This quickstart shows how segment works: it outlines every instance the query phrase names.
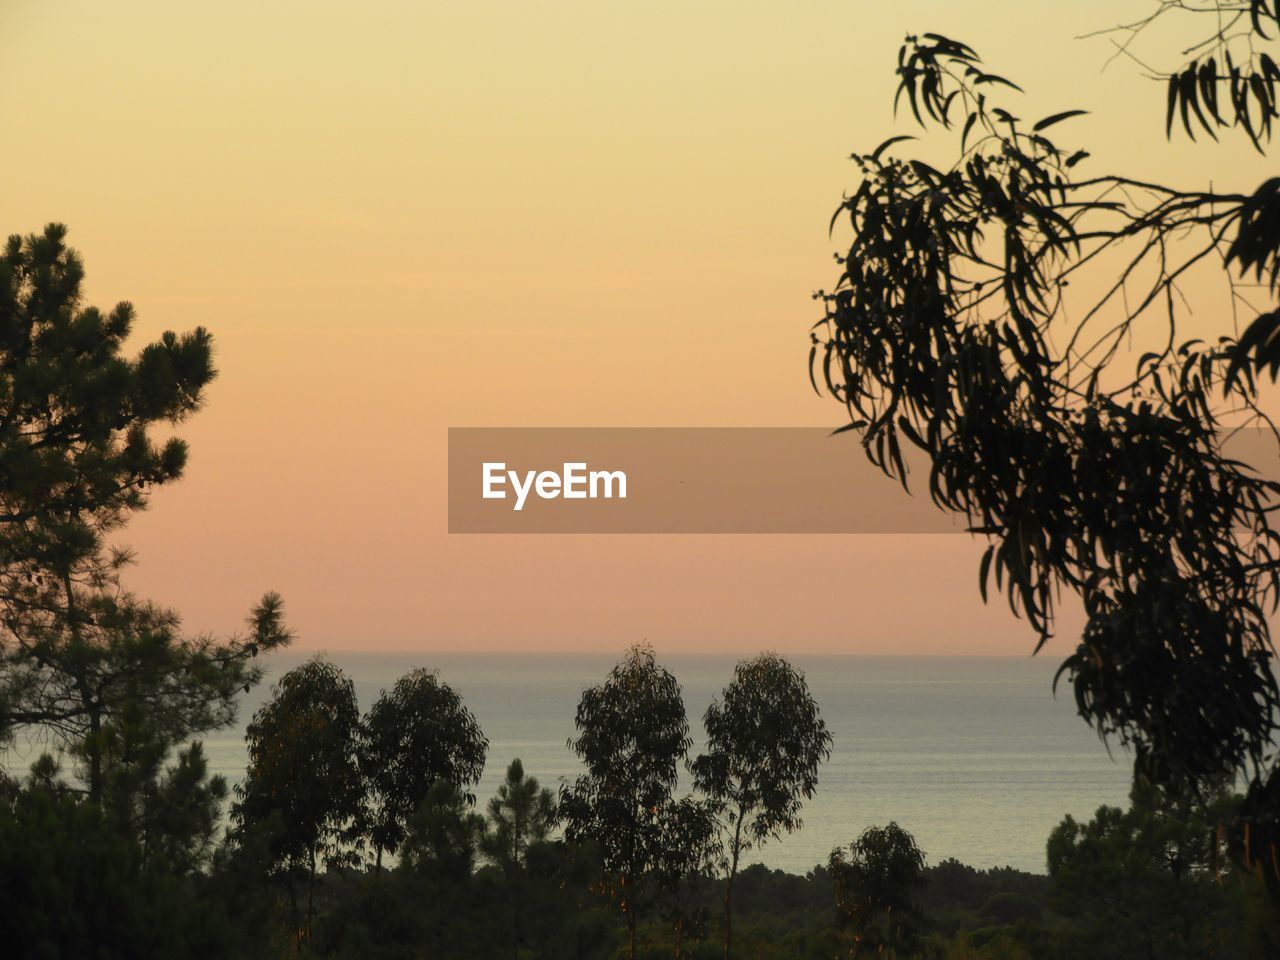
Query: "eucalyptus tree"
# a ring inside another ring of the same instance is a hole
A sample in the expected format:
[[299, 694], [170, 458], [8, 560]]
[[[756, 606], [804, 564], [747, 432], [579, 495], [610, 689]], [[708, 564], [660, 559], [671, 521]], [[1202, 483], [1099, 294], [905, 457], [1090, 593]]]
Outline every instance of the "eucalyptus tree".
[[248, 837], [262, 832], [270, 837], [274, 867], [288, 878], [300, 870], [307, 879], [306, 932], [310, 935], [315, 881], [319, 862], [343, 864], [349, 857], [348, 844], [356, 838], [363, 810], [364, 790], [357, 759], [360, 718], [352, 681], [327, 659], [317, 656], [284, 674], [273, 687], [272, 698], [256, 711], [247, 728], [248, 767], [243, 782], [237, 786], [232, 818]]
[[586, 764], [587, 772], [561, 788], [560, 808], [568, 841], [594, 843], [602, 856], [605, 888], [626, 920], [630, 957], [636, 957], [639, 888], [663, 863], [667, 833], [663, 825], [672, 807], [680, 764], [692, 743], [680, 686], [674, 675], [657, 663], [652, 646], [633, 646], [600, 685], [584, 690], [575, 718], [577, 734], [568, 744]]
[[723, 857], [723, 846], [720, 834], [719, 807], [714, 801], [687, 795], [671, 805], [663, 820], [664, 836], [660, 845], [661, 855], [654, 871], [659, 894], [662, 898], [663, 914], [673, 926], [673, 953], [676, 960], [682, 960], [686, 941], [692, 935], [701, 937], [708, 915], [702, 892]]
[[401, 677], [389, 692], [384, 689], [363, 720], [359, 751], [360, 767], [367, 784], [368, 829], [379, 870], [384, 850], [394, 854], [404, 839], [407, 822], [438, 780], [456, 786], [468, 803], [475, 802], [468, 790], [483, 774], [488, 744], [473, 713], [463, 704], [461, 697], [434, 672], [418, 668]]
[[924, 882], [925, 857], [911, 834], [894, 821], [883, 827], [869, 826], [848, 847], [833, 850], [827, 863], [834, 885], [838, 923], [850, 933], [848, 956], [853, 958], [869, 952], [892, 959], [900, 949], [911, 949], [917, 910], [913, 894]]
[[815, 794], [819, 765], [830, 756], [831, 738], [803, 674], [778, 654], [766, 653], [737, 663], [732, 680], [706, 710], [703, 720], [707, 736], [707, 750], [690, 764], [696, 788], [708, 796], [724, 816], [726, 871], [724, 906], [724, 957], [728, 960], [732, 952], [732, 891], [742, 852], [800, 828], [802, 803]]
[[[1280, 788], [1275, 742], [1280, 704], [1267, 614], [1280, 596], [1280, 540], [1268, 524], [1280, 488], [1226, 453], [1221, 427], [1270, 424], [1260, 406], [1258, 371], [1280, 371], [1280, 178], [1252, 190], [1193, 189], [1156, 183], [1138, 174], [1100, 172], [1086, 149], [1059, 134], [1083, 110], [1061, 109], [1030, 119], [1012, 101], [1021, 88], [986, 68], [972, 46], [935, 34], [908, 37], [898, 56], [898, 98], [920, 124], [956, 136], [954, 161], [938, 166], [911, 157], [902, 135], [854, 157], [861, 176], [832, 219], [852, 233], [834, 288], [817, 294], [825, 313], [812, 330], [811, 379], [839, 401], [871, 460], [906, 486], [906, 449], [924, 450], [929, 496], [989, 541], [978, 574], [983, 598], [992, 582], [1043, 644], [1053, 632], [1060, 593], [1076, 593], [1087, 617], [1080, 643], [1058, 673], [1072, 682], [1079, 713], [1100, 732], [1133, 748], [1137, 772], [1178, 790], [1205, 796], [1236, 775], [1249, 783], [1238, 850], [1279, 884]], [[1171, 14], [1206, 25], [1166, 75], [1165, 126], [1222, 137], [1242, 133], [1245, 149], [1266, 150], [1280, 99], [1280, 73], [1275, 60], [1280, 8], [1266, 0], [1158, 4], [1149, 19], [1121, 28], [1123, 46], [1151, 20]], [[1220, 282], [1219, 337], [1190, 341], [1178, 332], [1192, 308], [1182, 286], [1194, 275]]]

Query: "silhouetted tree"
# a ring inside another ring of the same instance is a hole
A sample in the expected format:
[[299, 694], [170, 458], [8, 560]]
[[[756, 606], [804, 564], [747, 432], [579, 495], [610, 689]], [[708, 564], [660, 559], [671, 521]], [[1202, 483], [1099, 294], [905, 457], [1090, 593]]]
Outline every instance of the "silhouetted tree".
[[482, 846], [484, 853], [506, 872], [519, 871], [525, 866], [529, 846], [547, 840], [557, 822], [556, 802], [552, 791], [541, 787], [536, 777], [526, 776], [520, 758], [515, 758], [508, 767], [504, 781], [487, 805], [488, 827]]
[[704, 887], [709, 882], [709, 874], [723, 858], [717, 803], [713, 801], [690, 797], [685, 797], [670, 805], [663, 820], [659, 859], [653, 871], [664, 906], [663, 914], [672, 924], [674, 935], [673, 951], [676, 960], [683, 959], [685, 942], [692, 934], [701, 938], [709, 912], [700, 902]]
[[[1064, 588], [1080, 596], [1087, 620], [1078, 649], [1063, 664], [1081, 714], [1101, 732], [1133, 747], [1137, 772], [1159, 783], [1202, 794], [1236, 773], [1249, 777], [1247, 858], [1275, 865], [1280, 782], [1273, 745], [1280, 699], [1265, 608], [1280, 596], [1280, 556], [1269, 520], [1279, 488], [1224, 452], [1219, 424], [1263, 423], [1254, 371], [1280, 369], [1280, 311], [1251, 304], [1240, 281], [1253, 274], [1262, 299], [1273, 305], [1280, 276], [1280, 179], [1269, 180], [1253, 193], [1182, 189], [1116, 173], [1085, 173], [1088, 151], [1060, 145], [1058, 126], [1083, 111], [1067, 110], [1024, 122], [1008, 100], [1017, 85], [987, 70], [971, 46], [934, 34], [908, 38], [900, 53], [898, 95], [919, 122], [958, 132], [959, 153], [948, 167], [900, 157], [902, 136], [855, 157], [863, 177], [835, 214], [853, 233], [834, 289], [817, 294], [826, 309], [813, 334], [811, 373], [844, 406], [872, 461], [906, 484], [905, 444], [925, 451], [930, 496], [991, 540], [979, 570], [984, 598], [991, 579], [1044, 642], [1054, 629], [1056, 595]], [[1266, 0], [1203, 4], [1209, 34], [1168, 77], [1167, 121], [1216, 135], [1233, 126], [1261, 151], [1271, 133], [1280, 81], [1273, 57], [1280, 10]], [[1222, 338], [1180, 341], [1177, 327], [1192, 308], [1179, 285], [1207, 269], [1222, 282]], [[1191, 4], [1159, 4], [1154, 15], [1197, 11]], [[1235, 316], [1253, 320], [1234, 340]]]
[[485, 827], [484, 817], [474, 812], [472, 803], [456, 785], [440, 779], [434, 783], [406, 825], [406, 832], [397, 877], [408, 880], [415, 895], [414, 908], [418, 915], [413, 953], [429, 956], [449, 956], [455, 952], [468, 956], [495, 957], [508, 938], [495, 914], [495, 905], [479, 897], [473, 874]]
[[1064, 955], [1087, 955], [1098, 958], [1147, 956], [1173, 959], [1234, 954], [1232, 939], [1244, 922], [1238, 899], [1230, 897], [1226, 883], [1219, 883], [1226, 864], [1216, 826], [1228, 818], [1235, 799], [1225, 796], [1206, 806], [1184, 798], [1163, 796], [1158, 790], [1135, 784], [1129, 810], [1100, 806], [1092, 820], [1081, 824], [1068, 815], [1049, 837], [1047, 851], [1053, 906], [1073, 922], [1058, 933]]
[[246, 732], [249, 762], [244, 781], [235, 789], [239, 799], [233, 806], [233, 815], [241, 830], [250, 834], [263, 827], [271, 826], [275, 866], [289, 872], [300, 868], [307, 877], [306, 928], [308, 936], [312, 923], [315, 879], [319, 860], [339, 864], [345, 859], [342, 844], [353, 837], [362, 812], [364, 793], [356, 756], [360, 719], [352, 682], [332, 663], [318, 656], [287, 672], [273, 687], [273, 697], [255, 712]]
[[527, 896], [526, 886], [529, 848], [547, 841], [556, 824], [558, 816], [554, 796], [549, 789], [542, 788], [536, 778], [526, 776], [521, 761], [517, 757], [509, 766], [504, 780], [487, 806], [488, 825], [480, 843], [480, 850], [501, 870], [509, 892], [506, 899], [511, 912], [510, 933], [512, 955], [518, 957], [524, 939], [523, 906]]
[[365, 716], [359, 754], [361, 769], [368, 785], [369, 832], [379, 869], [384, 850], [394, 854], [403, 839], [407, 820], [424, 800], [435, 781], [443, 781], [458, 787], [471, 803], [475, 798], [465, 791], [482, 776], [488, 745], [473, 714], [464, 706], [460, 697], [432, 671], [417, 668], [399, 679], [390, 692], [384, 690]]
[[768, 653], [737, 663], [732, 681], [708, 708], [703, 719], [708, 738], [706, 751], [691, 764], [695, 784], [725, 813], [727, 858], [726, 864], [724, 957], [729, 960], [732, 950], [732, 890], [742, 852], [800, 827], [801, 804], [816, 791], [818, 765], [830, 755], [831, 738], [802, 672], [776, 654]]
[[66, 228], [52, 224], [40, 235], [10, 237], [0, 257], [0, 741], [23, 725], [71, 750], [83, 763], [83, 779], [91, 800], [102, 801], [110, 761], [116, 784], [155, 782], [139, 772], [191, 737], [233, 721], [236, 692], [259, 681], [261, 672], [249, 662], [259, 651], [287, 644], [278, 597], [269, 593], [252, 615], [250, 635], [222, 640], [181, 635], [176, 614], [144, 602], [121, 590], [118, 571], [131, 559], [127, 551], [107, 548], [105, 538], [146, 505], [152, 489], [180, 478], [188, 451], [177, 437], [153, 443], [151, 429], [180, 422], [200, 407], [205, 387], [214, 377], [211, 336], [202, 328], [181, 336], [167, 332], [132, 359], [122, 353], [135, 317], [131, 304], [121, 303], [108, 313], [82, 305], [83, 262], [65, 243]]
[[664, 821], [670, 809], [680, 763], [692, 742], [677, 678], [657, 663], [651, 646], [632, 646], [623, 660], [613, 668], [603, 684], [585, 690], [574, 718], [579, 735], [568, 743], [586, 765], [587, 773], [562, 789], [560, 805], [568, 840], [593, 843], [599, 848], [611, 894], [627, 923], [630, 956], [635, 959], [639, 886], [663, 860]]
[[852, 938], [848, 956], [857, 958], [864, 950], [894, 958], [898, 950], [909, 948], [914, 932], [914, 891], [923, 884], [924, 855], [918, 848], [912, 835], [894, 821], [883, 827], [867, 827], [849, 847], [833, 849], [828, 865], [834, 882], [837, 912], [841, 926], [851, 930]]

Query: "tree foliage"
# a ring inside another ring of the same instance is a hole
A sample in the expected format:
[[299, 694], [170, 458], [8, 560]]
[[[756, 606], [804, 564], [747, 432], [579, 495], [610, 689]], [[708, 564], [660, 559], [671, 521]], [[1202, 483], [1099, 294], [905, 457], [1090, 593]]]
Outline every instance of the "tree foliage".
[[1049, 837], [1047, 851], [1054, 907], [1074, 922], [1058, 934], [1065, 952], [1100, 957], [1157, 956], [1171, 958], [1230, 955], [1240, 950], [1236, 937], [1243, 924], [1241, 903], [1220, 879], [1226, 862], [1217, 825], [1229, 817], [1235, 799], [1222, 796], [1209, 805], [1164, 796], [1149, 787], [1135, 785], [1129, 810], [1100, 806], [1093, 819], [1081, 824], [1068, 815]]
[[357, 761], [360, 717], [352, 682], [332, 663], [318, 656], [284, 674], [274, 686], [272, 698], [256, 711], [245, 732], [249, 763], [232, 812], [240, 831], [250, 838], [265, 832], [270, 834], [274, 866], [288, 875], [300, 871], [307, 877], [306, 931], [311, 930], [313, 889], [319, 863], [340, 864], [349, 858], [348, 844], [357, 839], [365, 794]]
[[911, 946], [916, 918], [915, 892], [924, 882], [925, 858], [911, 834], [894, 822], [882, 827], [868, 827], [847, 848], [833, 850], [828, 864], [835, 886], [836, 909], [841, 925], [852, 933], [848, 956], [856, 957], [866, 952], [896, 957], [898, 951]]
[[[1224, 453], [1222, 427], [1263, 422], [1254, 372], [1273, 361], [1280, 314], [1250, 306], [1239, 285], [1246, 269], [1271, 280], [1261, 293], [1273, 299], [1280, 237], [1274, 181], [1250, 193], [1180, 189], [1116, 174], [1083, 173], [1089, 153], [1059, 139], [1059, 128], [1082, 111], [1066, 110], [1024, 121], [1010, 104], [1019, 87], [987, 69], [971, 46], [934, 34], [908, 38], [899, 55], [899, 97], [917, 121], [957, 135], [958, 158], [944, 169], [901, 156], [903, 136], [856, 157], [862, 179], [835, 214], [853, 233], [835, 288], [818, 293], [826, 311], [812, 333], [811, 374], [844, 406], [873, 463], [907, 484], [906, 449], [919, 448], [928, 456], [928, 493], [939, 506], [967, 517], [973, 531], [990, 539], [978, 576], [984, 599], [992, 581], [1043, 642], [1054, 629], [1057, 598], [1063, 589], [1080, 596], [1087, 620], [1079, 646], [1063, 665], [1082, 717], [1134, 749], [1137, 770], [1158, 782], [1205, 794], [1240, 773], [1253, 783], [1249, 809], [1266, 821], [1266, 795], [1277, 793], [1274, 741], [1280, 704], [1267, 614], [1280, 598], [1280, 540], [1268, 523], [1280, 488]], [[1182, 72], [1176, 83], [1178, 109], [1197, 117], [1217, 81], [1236, 91], [1232, 119], [1259, 148], [1270, 130], [1256, 110], [1274, 111], [1274, 72], [1257, 47], [1249, 76], [1196, 60], [1194, 90]], [[1178, 337], [1190, 307], [1180, 286], [1197, 270], [1214, 271], [1223, 284], [1223, 336], [1212, 343]], [[1208, 6], [1240, 12], [1257, 46], [1274, 37], [1274, 10], [1262, 2]], [[1233, 315], [1246, 310], [1255, 318], [1238, 340], [1231, 335]], [[1254, 119], [1246, 119], [1238, 96], [1246, 87]], [[1125, 347], [1133, 340], [1150, 348], [1135, 360]]]
[[600, 685], [584, 690], [574, 721], [579, 735], [568, 742], [587, 767], [586, 772], [561, 790], [560, 805], [567, 840], [596, 844], [611, 882], [610, 891], [628, 923], [631, 955], [634, 959], [639, 886], [662, 861], [664, 849], [664, 822], [671, 807], [680, 764], [692, 742], [679, 683], [671, 673], [657, 663], [651, 646], [634, 646]]
[[40, 235], [10, 237], [0, 257], [0, 738], [23, 726], [80, 759], [89, 797], [101, 801], [107, 780], [130, 792], [111, 801], [117, 808], [129, 806], [173, 749], [200, 733], [226, 726], [234, 719], [236, 692], [260, 680], [253, 656], [288, 643], [279, 597], [269, 593], [251, 614], [249, 634], [224, 639], [182, 635], [177, 614], [137, 598], [120, 587], [120, 571], [132, 558], [104, 540], [147, 504], [151, 490], [181, 478], [188, 450], [180, 439], [152, 440], [154, 429], [180, 422], [198, 409], [213, 374], [211, 336], [200, 327], [185, 336], [167, 332], [130, 359], [123, 351], [134, 321], [133, 306], [123, 302], [107, 313], [82, 304], [83, 263], [65, 243], [66, 228], [52, 224]]
[[815, 794], [819, 764], [830, 756], [831, 738], [802, 672], [776, 654], [768, 653], [737, 663], [733, 679], [703, 715], [707, 739], [706, 751], [690, 764], [696, 788], [706, 794], [723, 813], [726, 821], [727, 875], [725, 911], [725, 958], [732, 954], [732, 888], [742, 852], [800, 827], [802, 803]]
[[482, 846], [484, 853], [507, 873], [518, 873], [527, 865], [528, 851], [533, 845], [546, 842], [554, 829], [558, 820], [555, 797], [551, 790], [541, 787], [536, 777], [526, 776], [521, 760], [517, 757], [509, 765], [503, 782], [487, 805], [488, 828]]
[[482, 776], [488, 744], [473, 714], [463, 705], [461, 697], [432, 671], [417, 669], [400, 678], [389, 693], [385, 689], [364, 718], [359, 753], [361, 769], [368, 786], [367, 798], [370, 836], [380, 864], [382, 851], [395, 852], [403, 839], [407, 821], [424, 799], [434, 783], [442, 780], [464, 791], [464, 796], [474, 800], [466, 791]]
[[537, 778], [526, 775], [521, 760], [517, 758], [509, 764], [504, 780], [486, 807], [487, 823], [480, 840], [480, 850], [502, 873], [507, 889], [507, 929], [511, 955], [518, 958], [526, 942], [529, 919], [529, 902], [536, 898], [536, 888], [545, 878], [534, 874], [540, 848], [547, 844], [558, 820], [555, 797], [551, 790], [541, 787]]

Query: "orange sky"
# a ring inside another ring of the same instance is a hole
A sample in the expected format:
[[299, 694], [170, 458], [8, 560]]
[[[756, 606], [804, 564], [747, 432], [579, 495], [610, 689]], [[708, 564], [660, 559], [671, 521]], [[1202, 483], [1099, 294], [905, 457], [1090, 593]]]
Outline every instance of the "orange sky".
[[445, 533], [445, 444], [448, 425], [837, 425], [840, 411], [812, 395], [805, 372], [811, 291], [834, 280], [826, 221], [855, 174], [846, 156], [911, 127], [890, 115], [895, 51], [905, 32], [935, 30], [974, 44], [992, 67], [1026, 86], [1028, 117], [1080, 106], [1096, 111], [1070, 128], [1099, 164], [1196, 187], [1216, 178], [1249, 190], [1271, 169], [1236, 139], [1219, 148], [1163, 142], [1163, 90], [1123, 61], [1102, 72], [1107, 42], [1071, 38], [1149, 10], [1150, 3], [953, 2], [576, 2], [120, 3], [8, 1], [0, 9], [0, 77], [6, 97], [4, 232], [27, 232], [63, 220], [87, 263], [90, 302], [134, 301], [140, 314], [138, 338], [203, 324], [216, 334], [220, 375], [204, 412], [182, 430], [193, 446], [188, 479], [159, 495], [126, 536], [141, 556], [130, 584], [182, 612], [191, 629], [232, 630], [262, 590], [279, 589], [306, 648], [617, 650], [640, 637], [674, 650], [1009, 653], [1029, 650], [1027, 632], [998, 605], [984, 610], [976, 592], [978, 546], [956, 537], [451, 537]]

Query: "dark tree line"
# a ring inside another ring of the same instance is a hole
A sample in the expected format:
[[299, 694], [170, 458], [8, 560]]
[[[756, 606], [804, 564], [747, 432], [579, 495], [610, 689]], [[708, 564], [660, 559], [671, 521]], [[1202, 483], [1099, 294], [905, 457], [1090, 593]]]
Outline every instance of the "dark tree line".
[[[679, 682], [656, 661], [651, 647], [634, 647], [601, 684], [584, 691], [576, 716], [578, 735], [571, 743], [587, 770], [555, 798], [514, 761], [484, 817], [473, 812], [473, 787], [483, 771], [488, 742], [462, 699], [433, 673], [419, 669], [404, 676], [361, 717], [351, 681], [331, 663], [318, 657], [286, 673], [248, 726], [249, 766], [232, 813], [239, 835], [265, 838], [275, 874], [283, 881], [303, 943], [312, 937], [317, 879], [321, 872], [363, 866], [365, 854], [372, 849], [374, 873], [382, 872], [383, 853], [402, 854], [405, 865], [442, 861], [467, 874], [480, 856], [498, 867], [507, 883], [521, 889], [538, 850], [562, 825], [565, 842], [582, 852], [560, 855], [576, 868], [594, 862], [593, 887], [618, 910], [626, 926], [629, 955], [636, 956], [641, 916], [652, 909], [665, 917], [675, 931], [677, 956], [686, 937], [704, 933], [707, 917], [689, 905], [708, 874], [724, 873], [724, 955], [731, 955], [732, 889], [742, 851], [800, 826], [800, 804], [816, 790], [818, 765], [828, 754], [830, 739], [801, 673], [773, 653], [740, 663], [722, 698], [707, 710], [708, 751], [691, 762], [686, 756], [692, 744]], [[522, 943], [528, 914], [514, 895], [508, 915], [514, 950]], [[692, 769], [697, 795], [676, 796], [681, 764]], [[305, 903], [300, 906], [295, 877], [304, 880]]]

